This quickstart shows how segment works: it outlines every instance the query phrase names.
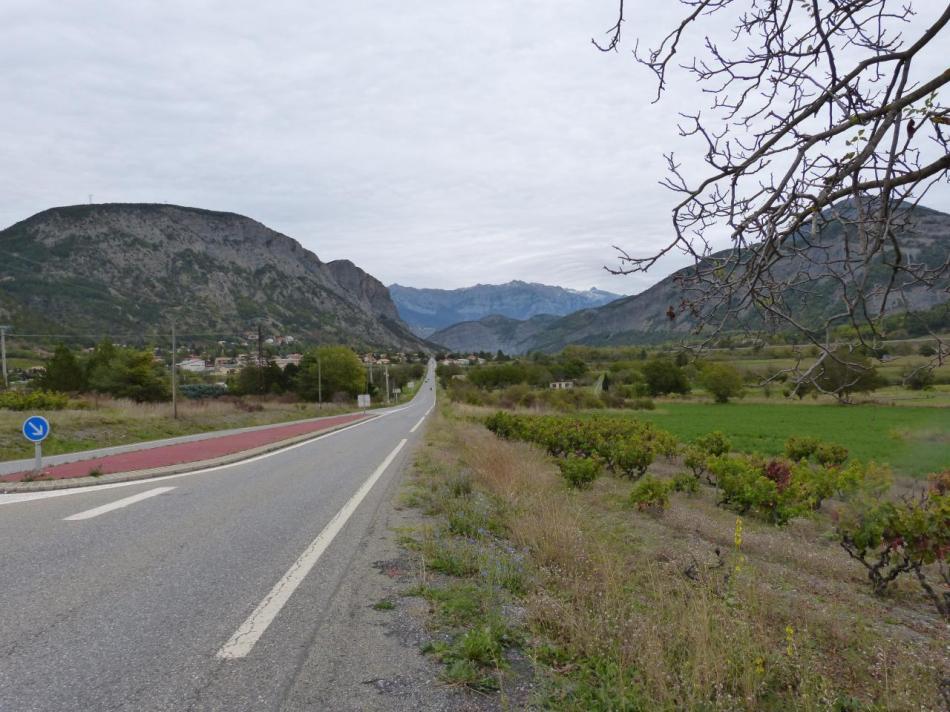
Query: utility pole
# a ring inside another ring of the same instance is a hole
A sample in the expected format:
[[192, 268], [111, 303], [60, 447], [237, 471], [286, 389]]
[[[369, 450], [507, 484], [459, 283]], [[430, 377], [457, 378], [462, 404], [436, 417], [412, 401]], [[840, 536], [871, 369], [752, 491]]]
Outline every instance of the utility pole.
[[176, 375], [177, 361], [177, 349], [176, 326], [173, 318], [171, 327], [172, 331], [172, 343], [171, 366], [171, 387], [173, 411], [173, 419], [177, 419], [178, 415], [177, 402], [177, 379]]
[[390, 402], [389, 377], [388, 369], [388, 365], [385, 365], [384, 368], [386, 395], [386, 400], [387, 406]]
[[0, 325], [0, 360], [2, 360], [2, 373], [4, 385], [5, 388], [9, 387], [6, 353], [5, 336], [8, 329], [13, 328], [9, 325]]
[[263, 367], [262, 342], [262, 327], [260, 323], [258, 323], [258, 333], [257, 337], [258, 347], [258, 364], [259, 394], [263, 394], [263, 374], [264, 376]]
[[322, 364], [320, 356], [318, 352], [317, 358], [318, 370], [318, 403], [321, 405], [319, 406], [322, 410]]

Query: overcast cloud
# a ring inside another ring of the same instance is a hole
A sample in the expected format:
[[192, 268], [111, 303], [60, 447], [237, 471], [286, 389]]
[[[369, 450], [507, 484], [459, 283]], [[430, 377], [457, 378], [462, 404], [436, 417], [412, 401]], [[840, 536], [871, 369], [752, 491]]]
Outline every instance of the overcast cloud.
[[[651, 106], [654, 84], [626, 51], [604, 56], [589, 43], [614, 21], [617, 0], [417, 0], [320, 3], [303, 1], [71, 2], [4, 0], [0, 13], [0, 142], [0, 227], [52, 206], [92, 202], [166, 202], [242, 213], [295, 238], [324, 260], [348, 258], [387, 283], [446, 288], [519, 279], [634, 294], [683, 262], [667, 262], [651, 277], [611, 277], [601, 267], [613, 261], [611, 244], [646, 253], [668, 238], [672, 195], [656, 185], [664, 170], [661, 152], [676, 146], [674, 112], [689, 105], [695, 87], [680, 86], [675, 97]], [[639, 3], [627, 22], [628, 50], [636, 33], [653, 37], [680, 13], [675, 2]], [[942, 0], [917, 3], [936, 8]]]

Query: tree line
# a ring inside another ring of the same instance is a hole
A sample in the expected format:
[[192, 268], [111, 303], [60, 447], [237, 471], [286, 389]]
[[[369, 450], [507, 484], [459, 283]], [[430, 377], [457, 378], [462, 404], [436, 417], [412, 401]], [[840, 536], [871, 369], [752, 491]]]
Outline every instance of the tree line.
[[[94, 393], [141, 402], [161, 402], [171, 399], [171, 380], [167, 365], [150, 350], [116, 345], [105, 339], [88, 352], [77, 352], [60, 343], [45, 364], [45, 370], [34, 382], [35, 389], [74, 394]], [[263, 365], [249, 364], [227, 378], [227, 389], [195, 388], [193, 395], [187, 388], [203, 384], [189, 384], [182, 387], [183, 394], [204, 397], [215, 394], [250, 395], [274, 395], [293, 394], [305, 401], [333, 401], [348, 400], [363, 392], [381, 397], [385, 380], [382, 369], [377, 368], [372, 383], [368, 379], [367, 369], [355, 352], [343, 345], [327, 345], [306, 350], [299, 366], [290, 363], [284, 370], [268, 359]], [[388, 367], [390, 389], [405, 388], [410, 381], [422, 379], [425, 366], [420, 364], [396, 364]], [[180, 374], [183, 379], [194, 379], [193, 374]]]

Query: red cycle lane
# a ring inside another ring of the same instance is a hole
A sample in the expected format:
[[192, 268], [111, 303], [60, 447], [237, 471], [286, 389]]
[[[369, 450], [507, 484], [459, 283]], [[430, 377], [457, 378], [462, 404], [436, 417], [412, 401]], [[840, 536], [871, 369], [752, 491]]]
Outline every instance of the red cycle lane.
[[[327, 418], [312, 422], [296, 423], [243, 433], [234, 434], [92, 458], [43, 468], [44, 478], [64, 479], [88, 476], [93, 471], [103, 474], [122, 473], [209, 460], [269, 445], [280, 441], [345, 425], [366, 418], [362, 413]], [[0, 482], [18, 482], [32, 474], [27, 471], [0, 476]]]

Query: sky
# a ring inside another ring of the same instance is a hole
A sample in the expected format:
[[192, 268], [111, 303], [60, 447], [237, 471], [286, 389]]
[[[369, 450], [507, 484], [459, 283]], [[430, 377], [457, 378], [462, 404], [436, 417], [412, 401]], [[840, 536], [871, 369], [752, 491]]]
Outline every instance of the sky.
[[[657, 38], [682, 12], [675, 2], [628, 2], [627, 44], [622, 52], [603, 54], [590, 44], [616, 21], [616, 0], [349, 0], [345, 2], [212, 0], [100, 1], [5, 0], [0, 7], [0, 162], [0, 228], [52, 206], [92, 202], [162, 202], [242, 213], [296, 239], [325, 261], [348, 258], [387, 284], [447, 288], [520, 279], [583, 289], [594, 286], [619, 293], [637, 293], [686, 261], [682, 257], [669, 258], [648, 275], [611, 276], [603, 266], [616, 266], [613, 244], [643, 255], [668, 242], [673, 194], [658, 185], [666, 167], [661, 153], [677, 146], [675, 112], [691, 107], [698, 95], [688, 81], [654, 105], [655, 80], [629, 55], [635, 35]], [[917, 2], [935, 8], [941, 0]]]

